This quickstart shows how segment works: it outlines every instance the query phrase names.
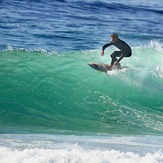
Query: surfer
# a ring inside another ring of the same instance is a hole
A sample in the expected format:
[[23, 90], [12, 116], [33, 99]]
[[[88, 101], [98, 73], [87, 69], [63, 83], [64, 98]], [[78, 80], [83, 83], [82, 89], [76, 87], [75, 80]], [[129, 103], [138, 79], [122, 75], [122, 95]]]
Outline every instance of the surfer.
[[[120, 63], [119, 63], [123, 58], [124, 57], [130, 57], [132, 55], [132, 51], [130, 47], [127, 43], [120, 39], [119, 38], [117, 34], [115, 33], [114, 32], [111, 36], [111, 42], [106, 44], [102, 47], [101, 55], [103, 56], [104, 54], [104, 50], [108, 47], [112, 45], [116, 46], [120, 51], [115, 51], [110, 55], [112, 59], [111, 61], [111, 65], [107, 66], [107, 68], [112, 69], [114, 65], [120, 66]], [[116, 58], [119, 57], [119, 59]]]

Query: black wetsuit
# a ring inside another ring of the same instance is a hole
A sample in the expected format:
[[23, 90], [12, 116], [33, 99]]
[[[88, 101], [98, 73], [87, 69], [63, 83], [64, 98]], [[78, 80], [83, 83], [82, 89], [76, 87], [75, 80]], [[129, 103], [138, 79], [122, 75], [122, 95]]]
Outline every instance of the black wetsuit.
[[[123, 41], [119, 39], [118, 40], [116, 43], [113, 43], [112, 41], [109, 43], [108, 43], [102, 47], [103, 52], [107, 47], [108, 47], [112, 45], [114, 45], [119, 49], [121, 50], [119, 51], [115, 51], [111, 54], [112, 62], [111, 60], [111, 65], [115, 64], [113, 63], [117, 61], [119, 62], [121, 61], [123, 57], [130, 57], [132, 55], [132, 51], [129, 45]], [[117, 57], [121, 57], [119, 59], [115, 58]]]

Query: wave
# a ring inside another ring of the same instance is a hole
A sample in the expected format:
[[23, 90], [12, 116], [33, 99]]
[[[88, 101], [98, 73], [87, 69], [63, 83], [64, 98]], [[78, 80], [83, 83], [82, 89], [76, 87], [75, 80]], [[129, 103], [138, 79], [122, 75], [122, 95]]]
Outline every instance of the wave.
[[6, 134], [0, 136], [0, 155], [2, 163], [11, 162], [30, 162], [31, 160], [34, 162], [96, 162], [112, 162], [110, 163], [119, 162], [130, 162], [135, 163], [139, 162], [143, 163], [147, 162], [154, 163], [161, 163], [163, 160], [163, 154], [161, 150], [162, 146], [162, 137], [154, 136], [138, 136], [134, 137], [128, 136], [111, 136], [107, 135], [103, 136], [85, 136], [63, 135], [52, 135], [24, 134], [10, 135]]
[[163, 11], [157, 6], [156, 5], [154, 9], [150, 4], [145, 3], [140, 5], [139, 3], [130, 3], [130, 5], [127, 3], [115, 3], [114, 1], [110, 1], [110, 2], [94, 0], [95, 1], [87, 1], [79, 2], [77, 1], [74, 3], [74, 1], [70, 2], [78, 5], [77, 6], [83, 7], [81, 8], [83, 9], [89, 9], [90, 11], [93, 10], [97, 10], [98, 13], [99, 11], [99, 7], [103, 10], [107, 9], [109, 12], [113, 10], [114, 11], [119, 12], [124, 11], [133, 13], [134, 12], [146, 12], [150, 13], [150, 12], [158, 14], [162, 14]]
[[[24, 49], [41, 47], [49, 50], [52, 49], [59, 51], [64, 50], [64, 51], [77, 50], [87, 50], [97, 48], [103, 45], [99, 45], [99, 42], [107, 42], [101, 37], [105, 38], [107, 33], [109, 35], [114, 32], [118, 32], [121, 37], [128, 40], [132, 45], [141, 42], [145, 43], [151, 39], [157, 39], [162, 40], [162, 27], [161, 20], [156, 18], [162, 18], [161, 12], [161, 4], [157, 2], [151, 4], [145, 2], [141, 6], [139, 1], [129, 3], [124, 1], [120, 3], [116, 3], [112, 1], [107, 2], [103, 0], [80, 1], [72, 0], [68, 1], [64, 0], [59, 0], [55, 1], [49, 0], [45, 4], [43, 0], [27, 1], [22, 1], [18, 2], [14, 0], [10, 0], [6, 2], [0, 2], [3, 9], [1, 15], [4, 15], [1, 20], [0, 26], [1, 30], [0, 32], [3, 39], [0, 49], [4, 49], [5, 45], [9, 43], [13, 46], [18, 48], [23, 47]], [[147, 15], [145, 20], [141, 15]], [[44, 6], [44, 12], [41, 11]], [[13, 12], [17, 12], [13, 16]], [[151, 26], [155, 28], [150, 29]], [[121, 30], [118, 30], [120, 26]]]
[[143, 156], [138, 155], [131, 152], [126, 153], [118, 151], [112, 150], [103, 150], [105, 151], [97, 150], [92, 150], [94, 149], [87, 150], [81, 149], [77, 147], [70, 149], [58, 149], [54, 150], [50, 149], [26, 149], [21, 151], [19, 150], [13, 150], [8, 148], [2, 147], [0, 150], [1, 161], [2, 163], [11, 162], [29, 162], [32, 160], [34, 162], [68, 162], [89, 162], [87, 163], [95, 162], [99, 162], [97, 163], [104, 162], [108, 162], [112, 163], [117, 162], [121, 162], [123, 161], [125, 163], [129, 162], [136, 163], [138, 162], [143, 163], [147, 162], [154, 163], [158, 163], [162, 161], [163, 154], [160, 153], [162, 152], [157, 152], [153, 154], [152, 153], [148, 153]]
[[44, 50], [36, 50], [32, 51], [24, 50], [13, 50], [10, 46], [9, 50], [2, 51], [0, 54], [1, 59], [0, 64], [1, 71], [0, 74], [1, 81], [0, 82], [1, 95], [0, 100], [0, 133], [32, 132], [37, 133], [52, 133], [58, 130], [62, 130], [84, 132], [95, 132], [129, 134], [147, 134], [154, 133], [161, 134], [163, 130], [162, 102], [163, 90], [162, 86], [163, 76], [162, 66], [163, 60], [162, 45], [157, 42], [152, 41], [149, 45], [145, 46], [133, 47], [133, 56], [122, 61], [122, 65], [127, 65], [129, 68], [122, 71], [115, 71], [111, 74], [106, 74], [100, 73], [90, 68], [87, 64], [91, 62], [96, 62], [107, 63], [111, 61], [107, 50], [105, 56], [101, 58], [99, 50], [67, 52], [63, 53], [53, 52], [48, 52]]

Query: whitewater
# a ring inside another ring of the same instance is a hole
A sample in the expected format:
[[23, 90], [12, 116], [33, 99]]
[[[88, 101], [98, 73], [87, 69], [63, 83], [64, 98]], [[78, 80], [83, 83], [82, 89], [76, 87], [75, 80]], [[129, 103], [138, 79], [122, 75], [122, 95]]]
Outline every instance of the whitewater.
[[[90, 163], [95, 162], [95, 163], [104, 162], [113, 162], [122, 163], [120, 162], [129, 163], [129, 162], [136, 163], [138, 162], [143, 163], [161, 163], [163, 160], [163, 155], [161, 149], [163, 146], [163, 142], [161, 137], [147, 136], [144, 137], [140, 136], [135, 137], [129, 136], [124, 137], [120, 136], [111, 136], [107, 135], [103, 136], [102, 135], [94, 136], [78, 136], [70, 135], [72, 136], [60, 135], [1, 135], [0, 144], [3, 144], [4, 140], [6, 143], [5, 147], [1, 147], [0, 150], [1, 163], [11, 162], [13, 163], [17, 162], [21, 162], [25, 163], [30, 162], [34, 162], [38, 163], [43, 162], [47, 163], [60, 162], [66, 163], [69, 162], [86, 162]], [[151, 140], [149, 143], [149, 138]]]

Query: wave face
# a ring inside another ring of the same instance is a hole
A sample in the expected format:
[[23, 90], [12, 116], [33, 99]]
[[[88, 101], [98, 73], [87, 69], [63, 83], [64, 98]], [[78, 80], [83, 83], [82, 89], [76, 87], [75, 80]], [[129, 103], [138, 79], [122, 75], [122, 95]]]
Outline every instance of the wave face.
[[74, 132], [81, 133], [86, 132], [121, 134], [163, 134], [163, 86], [163, 57], [162, 48], [159, 43], [151, 41], [150, 45], [136, 47], [132, 47], [133, 51], [133, 57], [122, 60], [122, 64], [126, 65], [130, 67], [119, 71], [115, 70], [106, 74], [91, 69], [87, 64], [91, 62], [107, 63], [111, 61], [107, 50], [105, 56], [101, 58], [99, 50], [87, 51], [81, 51], [58, 53], [39, 51], [11, 50], [13, 49], [0, 52], [0, 88], [1, 92], [0, 101], [0, 133], [39, 133]]

